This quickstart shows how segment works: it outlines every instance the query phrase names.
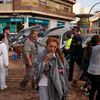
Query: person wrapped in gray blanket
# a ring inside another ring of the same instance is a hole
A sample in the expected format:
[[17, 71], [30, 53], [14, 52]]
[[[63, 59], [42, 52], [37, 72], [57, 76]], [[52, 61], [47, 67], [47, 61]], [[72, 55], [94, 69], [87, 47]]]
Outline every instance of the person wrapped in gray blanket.
[[66, 100], [68, 92], [68, 80], [69, 66], [65, 59], [64, 58], [63, 54], [62, 53], [59, 48], [59, 40], [57, 38], [51, 37], [49, 38], [48, 39], [46, 43], [46, 47], [43, 51], [39, 53], [37, 58], [37, 62], [35, 62], [35, 68], [34, 66], [35, 72], [34, 70], [35, 74], [35, 79], [36, 77], [35, 81], [38, 86], [39, 86], [40, 100]]

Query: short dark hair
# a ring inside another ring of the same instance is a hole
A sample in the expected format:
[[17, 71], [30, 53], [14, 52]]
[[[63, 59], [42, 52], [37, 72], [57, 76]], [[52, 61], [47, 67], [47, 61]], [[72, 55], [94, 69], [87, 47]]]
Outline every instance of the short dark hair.
[[10, 27], [4, 27], [3, 30], [4, 33], [6, 30], [10, 30]]
[[71, 37], [71, 33], [69, 33], [71, 32], [67, 33], [67, 38], [70, 39]]
[[6, 36], [4, 34], [0, 34], [0, 41], [2, 41], [2, 39]]
[[96, 46], [97, 44], [100, 40], [100, 36], [98, 35], [94, 35], [91, 39], [92, 46]]
[[30, 37], [34, 32], [38, 32], [38, 31], [33, 29], [33, 30], [30, 31]]
[[79, 31], [79, 27], [77, 26], [75, 26], [71, 29], [77, 31], [78, 32]]

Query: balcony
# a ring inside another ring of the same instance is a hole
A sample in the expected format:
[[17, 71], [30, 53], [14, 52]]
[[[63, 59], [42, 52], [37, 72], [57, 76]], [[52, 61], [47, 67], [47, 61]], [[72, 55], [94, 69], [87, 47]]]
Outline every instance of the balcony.
[[70, 20], [74, 20], [74, 15], [71, 11], [71, 10], [66, 9], [62, 8], [64, 9], [59, 9], [53, 6], [54, 7], [50, 7], [50, 6], [45, 4], [45, 7], [44, 4], [43, 5], [40, 1], [38, 4], [38, 6], [31, 6], [29, 5], [25, 6], [27, 5], [15, 4], [15, 12], [16, 12], [20, 13], [18, 12], [23, 13], [32, 13], [36, 15], [39, 15], [52, 17], [64, 19], [67, 20], [65, 19]]
[[12, 12], [12, 4], [10, 3], [2, 4], [4, 3], [0, 4], [0, 13], [8, 13]]
[[[25, 6], [21, 5], [21, 3], [20, 2], [16, 2], [19, 4], [14, 3], [14, 13], [26, 13], [30, 14], [28, 13], [38, 15], [51, 17], [56, 18], [58, 18], [66, 20], [74, 20], [74, 17], [75, 19], [73, 12], [72, 14], [71, 10], [69, 11], [66, 9], [51, 8], [53, 7], [50, 8], [50, 7], [46, 5], [47, 6], [43, 6], [38, 4], [38, 7], [37, 5], [35, 6], [26, 5], [28, 6], [23, 5]], [[12, 4], [8, 3], [6, 4], [0, 4], [0, 13], [13, 13], [13, 9]]]

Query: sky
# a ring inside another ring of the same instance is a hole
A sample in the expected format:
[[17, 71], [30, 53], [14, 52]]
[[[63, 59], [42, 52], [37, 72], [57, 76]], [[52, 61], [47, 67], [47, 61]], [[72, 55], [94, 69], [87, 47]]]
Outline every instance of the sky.
[[100, 3], [96, 5], [95, 6], [96, 3], [100, 2], [100, 0], [76, 0], [76, 3], [80, 3], [81, 7], [89, 7], [90, 8], [94, 5], [95, 5], [92, 9], [91, 12], [92, 13], [97, 12], [95, 11], [100, 11]]

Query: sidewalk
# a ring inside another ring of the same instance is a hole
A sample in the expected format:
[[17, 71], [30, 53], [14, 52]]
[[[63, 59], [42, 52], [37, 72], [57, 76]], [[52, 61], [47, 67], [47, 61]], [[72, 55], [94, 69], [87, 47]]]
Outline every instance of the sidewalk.
[[[9, 74], [7, 80], [8, 89], [3, 91], [0, 91], [0, 100], [40, 100], [38, 99], [39, 95], [37, 91], [33, 91], [31, 88], [31, 86], [29, 83], [25, 91], [20, 91], [19, 88], [19, 84], [23, 77], [25, 70], [24, 66], [21, 60], [17, 60], [19, 61], [10, 61], [9, 68]], [[77, 87], [72, 87], [71, 83], [69, 81], [69, 89], [68, 100], [88, 100], [88, 99], [87, 97], [83, 95], [82, 91], [80, 90], [80, 86], [84, 83], [80, 81], [81, 82], [79, 82]]]

